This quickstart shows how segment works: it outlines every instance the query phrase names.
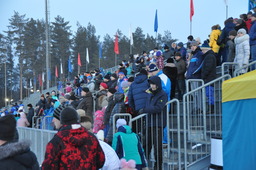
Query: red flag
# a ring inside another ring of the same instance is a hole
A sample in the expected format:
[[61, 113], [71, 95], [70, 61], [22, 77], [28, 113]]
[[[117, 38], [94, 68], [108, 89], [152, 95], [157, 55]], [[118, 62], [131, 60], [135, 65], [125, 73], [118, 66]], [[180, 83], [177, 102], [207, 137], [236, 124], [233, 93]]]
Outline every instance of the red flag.
[[55, 69], [55, 76], [58, 77], [58, 69], [56, 64]]
[[194, 9], [193, 0], [190, 0], [190, 21], [192, 21], [192, 17], [194, 14]]
[[78, 53], [78, 65], [81, 66], [81, 64], [80, 53]]
[[117, 54], [119, 54], [118, 39], [117, 33], [115, 37], [114, 48], [114, 52]]
[[38, 79], [39, 77], [39, 86], [41, 87], [43, 83], [42, 80], [42, 75], [40, 73]]

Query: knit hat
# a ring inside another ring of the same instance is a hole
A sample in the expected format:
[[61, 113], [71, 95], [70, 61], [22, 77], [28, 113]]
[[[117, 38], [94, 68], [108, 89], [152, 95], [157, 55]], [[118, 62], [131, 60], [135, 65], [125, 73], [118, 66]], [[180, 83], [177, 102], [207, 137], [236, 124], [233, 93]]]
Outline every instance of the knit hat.
[[157, 51], [156, 54], [157, 58], [158, 57], [162, 55], [162, 52], [161, 51]]
[[244, 36], [246, 34], [246, 30], [242, 28], [238, 30], [237, 33], [242, 33]]
[[117, 75], [114, 73], [110, 75], [112, 76], [110, 77], [115, 77], [113, 78], [117, 79]]
[[117, 129], [121, 126], [127, 125], [127, 123], [125, 119], [118, 119], [116, 122], [116, 127]]
[[211, 49], [207, 41], [204, 41], [204, 42], [201, 47], [201, 49], [205, 49], [210, 50]]
[[180, 41], [177, 45], [177, 46], [182, 47], [183, 47], [184, 44], [181, 42]]
[[101, 85], [104, 89], [108, 89], [108, 87], [106, 83], [102, 82], [101, 84], [100, 82], [100, 87]]
[[16, 130], [16, 121], [13, 115], [7, 115], [0, 118], [0, 140], [8, 141], [12, 141], [14, 138]]
[[88, 91], [89, 93], [89, 88], [87, 87], [83, 87], [82, 90], [83, 91], [87, 93]]
[[33, 107], [31, 103], [30, 102], [27, 106], [27, 107], [31, 107], [32, 108]]
[[109, 76], [108, 74], [104, 76], [104, 80], [105, 79], [109, 80], [110, 78], [110, 74]]
[[123, 81], [121, 84], [122, 89], [123, 88], [125, 88], [129, 87], [129, 85], [128, 81]]
[[64, 108], [61, 112], [60, 117], [60, 121], [62, 125], [66, 125], [77, 124], [79, 119], [78, 114], [76, 110], [70, 107], [68, 107]]
[[196, 41], [191, 41], [190, 44], [192, 46], [198, 46], [198, 42]]
[[236, 30], [231, 30], [229, 33], [229, 35], [236, 36], [237, 34]]
[[152, 63], [149, 65], [148, 72], [153, 72], [158, 70], [158, 66], [157, 68], [156, 64]]
[[59, 120], [60, 120], [60, 115], [63, 109], [66, 108], [65, 105], [60, 105], [54, 110], [53, 117], [55, 118]]
[[67, 94], [68, 93], [72, 91], [72, 87], [71, 86], [67, 86], [66, 89]]
[[117, 91], [116, 90], [115, 88], [110, 88], [109, 90], [108, 88], [108, 93], [109, 91], [112, 95], [113, 94]]

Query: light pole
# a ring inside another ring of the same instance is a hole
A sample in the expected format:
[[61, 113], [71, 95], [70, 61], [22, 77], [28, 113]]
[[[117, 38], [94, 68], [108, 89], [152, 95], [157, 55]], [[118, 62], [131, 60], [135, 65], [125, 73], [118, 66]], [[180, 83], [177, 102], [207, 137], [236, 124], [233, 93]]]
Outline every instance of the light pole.
[[8, 104], [9, 99], [7, 98], [5, 98], [5, 108]]

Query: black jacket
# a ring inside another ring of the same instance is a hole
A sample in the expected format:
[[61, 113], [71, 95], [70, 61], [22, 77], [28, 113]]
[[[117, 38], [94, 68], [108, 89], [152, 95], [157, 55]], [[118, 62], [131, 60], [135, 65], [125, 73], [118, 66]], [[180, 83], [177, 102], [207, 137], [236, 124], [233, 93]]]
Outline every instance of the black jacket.
[[5, 145], [0, 146], [0, 169], [7, 170], [39, 170], [39, 165], [35, 154], [29, 149], [30, 143], [27, 141], [20, 141], [22, 142], [9, 143], [3, 144]]
[[204, 59], [201, 72], [201, 77], [204, 81], [204, 83], [207, 83], [215, 79], [216, 77], [216, 60], [215, 53], [211, 50], [207, 51], [203, 56], [204, 56]]
[[171, 81], [171, 98], [172, 100], [175, 96], [175, 91], [177, 79], [177, 68], [174, 63], [167, 63], [163, 69], [164, 74], [168, 75], [167, 76]]
[[32, 127], [32, 119], [34, 115], [34, 108], [30, 108], [28, 111], [27, 119], [30, 124], [28, 127]]
[[92, 94], [91, 92], [87, 92], [87, 94], [86, 95], [82, 97], [82, 101], [79, 104], [76, 109], [83, 109], [85, 112], [88, 117], [89, 115], [92, 121], [93, 119], [93, 99]]

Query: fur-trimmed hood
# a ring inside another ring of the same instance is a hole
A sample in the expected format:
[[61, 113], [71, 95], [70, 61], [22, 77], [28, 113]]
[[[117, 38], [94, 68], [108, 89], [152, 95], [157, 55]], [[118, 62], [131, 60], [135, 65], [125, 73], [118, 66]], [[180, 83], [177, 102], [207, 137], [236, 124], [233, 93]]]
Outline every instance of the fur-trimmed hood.
[[35, 154], [33, 154], [30, 150], [30, 141], [26, 140], [17, 142], [11, 143], [7, 143], [1, 146], [0, 147], [0, 162], [10, 159], [16, 162], [17, 162], [25, 167], [30, 168], [34, 167], [37, 163], [37, 160]]

